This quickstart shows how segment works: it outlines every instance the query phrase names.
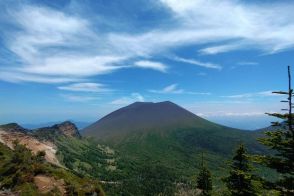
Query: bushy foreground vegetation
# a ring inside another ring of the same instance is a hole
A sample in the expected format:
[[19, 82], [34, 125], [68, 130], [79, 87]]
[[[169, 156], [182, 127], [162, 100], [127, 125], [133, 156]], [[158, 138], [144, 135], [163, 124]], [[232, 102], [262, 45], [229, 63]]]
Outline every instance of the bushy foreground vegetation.
[[64, 169], [50, 164], [44, 161], [44, 152], [40, 152], [36, 155], [33, 155], [26, 147], [15, 142], [15, 146], [13, 151], [7, 147], [0, 143], [0, 190], [8, 190], [14, 193], [18, 193], [21, 195], [26, 195], [31, 196], [38, 195], [42, 195], [39, 191], [34, 181], [34, 176], [41, 175], [51, 177], [57, 180], [62, 178], [64, 183], [65, 193], [61, 193], [57, 186], [44, 195], [83, 195], [96, 193], [101, 196], [105, 194], [104, 193], [97, 180], [92, 180], [88, 178], [80, 177]]

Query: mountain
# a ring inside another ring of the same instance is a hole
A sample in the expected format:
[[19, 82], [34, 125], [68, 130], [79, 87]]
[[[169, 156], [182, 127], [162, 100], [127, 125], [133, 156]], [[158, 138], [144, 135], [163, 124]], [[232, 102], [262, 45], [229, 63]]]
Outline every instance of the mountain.
[[99, 138], [118, 137], [134, 133], [153, 131], [161, 132], [165, 130], [173, 130], [183, 128], [205, 128], [209, 127], [214, 128], [219, 126], [204, 119], [173, 103], [169, 101], [164, 102], [155, 103], [149, 102], [136, 102], [130, 105], [117, 110], [107, 115], [99, 120], [93, 124], [83, 129], [83, 134], [86, 136], [91, 136]]
[[137, 102], [117, 110], [107, 115], [83, 130], [83, 135], [89, 137], [93, 137], [101, 141], [107, 141], [107, 143], [117, 144], [132, 141], [132, 138], [137, 138], [139, 142], [151, 136], [154, 137], [158, 137], [163, 140], [171, 137], [176, 141], [182, 145], [188, 145], [195, 146], [206, 149], [212, 149], [217, 152], [229, 153], [234, 147], [236, 145], [242, 141], [249, 144], [249, 148], [256, 151], [261, 150], [259, 145], [257, 144], [254, 131], [249, 131], [236, 129], [224, 126], [211, 122], [200, 117], [183, 108], [176, 104], [169, 101], [155, 103], [149, 102]]
[[[223, 186], [220, 177], [226, 175], [227, 168], [226, 161], [231, 158], [233, 152], [240, 143], [243, 143], [248, 149], [250, 153], [259, 154], [264, 154], [269, 152], [257, 142], [257, 138], [262, 134], [257, 134], [253, 131], [240, 130], [220, 125], [206, 120], [171, 102], [167, 101], [165, 102], [153, 103], [137, 102], [117, 110], [107, 115], [88, 127], [81, 132], [83, 136], [95, 138], [95, 140], [109, 146], [115, 150], [119, 156], [117, 171], [120, 169], [128, 173], [122, 180], [131, 178], [132, 179], [139, 175], [143, 168], [153, 165], [157, 166], [163, 170], [171, 171], [176, 177], [177, 181], [189, 183], [197, 173], [200, 166], [202, 153], [204, 153], [204, 160], [213, 173], [214, 179], [214, 184], [218, 187]], [[126, 181], [124, 186], [130, 186], [130, 181]], [[166, 172], [162, 178], [169, 178]], [[271, 175], [271, 172], [265, 172], [265, 175]], [[132, 187], [135, 187], [136, 181]]]
[[[50, 126], [31, 130], [25, 129], [15, 123], [0, 126], [0, 141], [11, 149], [0, 144], [0, 155], [7, 153], [11, 155], [5, 157], [14, 156], [13, 141], [18, 140], [20, 144], [25, 145], [35, 157], [41, 149], [45, 151], [45, 158], [48, 169], [31, 179], [42, 180], [53, 181], [62, 188], [69, 184], [77, 188], [91, 182], [87, 181], [80, 182], [80, 178], [71, 175], [75, 174], [83, 178], [99, 179], [108, 195], [158, 195], [162, 193], [166, 195], [171, 195], [175, 192], [189, 191], [194, 189], [195, 179], [202, 161], [202, 154], [204, 154], [204, 161], [213, 173], [214, 189], [213, 195], [219, 195], [224, 186], [220, 179], [227, 174], [227, 160], [231, 158], [232, 152], [240, 143], [244, 143], [251, 153], [263, 154], [268, 152], [255, 140], [262, 134], [260, 132], [240, 130], [227, 127], [208, 121], [171, 102], [149, 103], [137, 102], [113, 112], [91, 125], [81, 132], [81, 136], [76, 126], [68, 121]], [[264, 176], [272, 179], [272, 173], [259, 167], [257, 171]], [[0, 178], [0, 191], [1, 189], [1, 181], [9, 179], [13, 174], [6, 177]], [[67, 182], [60, 184], [60, 178]], [[0, 161], [0, 175], [2, 165]], [[29, 183], [34, 187], [39, 186]], [[20, 184], [15, 187], [24, 186]], [[10, 158], [5, 161], [10, 162]]]

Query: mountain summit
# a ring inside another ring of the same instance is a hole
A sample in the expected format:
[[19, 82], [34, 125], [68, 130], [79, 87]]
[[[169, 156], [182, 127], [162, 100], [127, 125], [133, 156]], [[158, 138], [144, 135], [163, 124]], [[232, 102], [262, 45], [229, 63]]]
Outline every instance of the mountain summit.
[[177, 129], [182, 128], [199, 127], [208, 126], [208, 124], [212, 126], [216, 125], [196, 115], [181, 107], [176, 104], [169, 101], [154, 103], [150, 102], [136, 102], [127, 106], [117, 110], [107, 115], [88, 127], [84, 128], [83, 133], [87, 136], [92, 136], [100, 138], [107, 137], [111, 137], [115, 136], [126, 135], [130, 133], [144, 132], [155, 131], [161, 131]]

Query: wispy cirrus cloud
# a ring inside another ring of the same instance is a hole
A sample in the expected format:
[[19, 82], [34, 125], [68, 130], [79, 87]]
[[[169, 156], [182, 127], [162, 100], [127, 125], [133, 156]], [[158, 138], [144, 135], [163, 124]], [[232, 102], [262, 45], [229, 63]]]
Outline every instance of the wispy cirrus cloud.
[[[6, 12], [10, 19], [5, 24], [9, 24], [12, 28], [1, 28], [1, 35], [5, 41], [5, 45], [18, 59], [18, 65], [8, 65], [0, 69], [11, 75], [16, 74], [32, 74], [25, 80], [21, 81], [47, 82], [49, 77], [56, 81], [65, 82], [69, 79], [87, 79], [91, 76], [111, 73], [118, 70], [132, 67], [150, 69], [166, 73], [168, 66], [161, 62], [152, 61], [153, 57], [161, 57], [166, 52], [171, 52], [179, 48], [188, 46], [203, 47], [199, 49], [199, 54], [216, 54], [249, 48], [259, 50], [263, 53], [274, 53], [294, 48], [294, 23], [292, 19], [293, 15], [294, 3], [251, 3], [243, 1], [237, 1], [225, 0], [220, 2], [216, 0], [183, 0], [180, 5], [176, 0], [160, 0], [161, 8], [169, 11], [171, 21], [173, 21], [172, 25], [160, 25], [140, 32], [106, 31], [100, 31], [95, 25], [95, 21], [72, 12], [65, 12], [69, 9], [58, 10], [44, 6], [33, 6], [25, 3]], [[221, 69], [221, 66], [215, 63], [208, 63], [189, 58], [179, 58], [174, 61], [193, 64], [207, 68]], [[17, 77], [10, 77], [11, 81]], [[29, 79], [34, 77], [39, 79]]]
[[251, 93], [238, 94], [234, 95], [221, 96], [221, 97], [228, 98], [238, 99], [241, 98], [246, 98], [261, 97], [267, 97], [280, 96], [282, 95], [276, 94], [271, 93], [274, 92], [269, 90], [267, 91], [263, 91]]
[[237, 64], [243, 66], [256, 66], [260, 64], [257, 62], [243, 61], [242, 62], [238, 62]]
[[[161, 0], [162, 3], [168, 7], [175, 16], [181, 23], [181, 29], [185, 29], [186, 32], [191, 32], [192, 28], [194, 33], [189, 35], [190, 41], [197, 43], [194, 39], [196, 34], [201, 35], [200, 43], [207, 43], [211, 45], [199, 51], [202, 53], [209, 54], [216, 54], [229, 51], [248, 48], [248, 47], [258, 49], [268, 53], [274, 53], [282, 50], [289, 49], [294, 47], [294, 37], [292, 33], [294, 27], [294, 23], [292, 19], [294, 15], [292, 11], [294, 7], [294, 4], [288, 3], [251, 3], [243, 1], [237, 1], [225, 0], [220, 2], [216, 0], [183, 0], [180, 5], [176, 0]], [[223, 42], [225, 41], [230, 41], [230, 44], [215, 44], [218, 42]], [[182, 39], [187, 39], [188, 34], [183, 34]], [[283, 14], [281, 16], [281, 10], [283, 10]]]
[[60, 76], [56, 77], [52, 77], [41, 75], [31, 74], [19, 72], [5, 71], [0, 71], [0, 80], [13, 83], [32, 82], [39, 83], [54, 84], [63, 83], [76, 82], [83, 81], [85, 80], [81, 78], [71, 77]]
[[177, 57], [173, 57], [175, 58], [171, 58], [174, 60], [180, 62], [196, 65], [202, 67], [213, 69], [221, 70], [223, 68], [220, 65], [212, 63], [207, 62], [203, 62], [196, 60], [192, 59], [188, 59]]
[[110, 102], [110, 104], [115, 105], [127, 105], [137, 101], [142, 102], [145, 100], [143, 96], [141, 94], [137, 93], [133, 93], [129, 96], [125, 96], [114, 100]]
[[178, 88], [178, 84], [173, 84], [169, 85], [163, 88], [164, 89], [156, 90], [153, 89], [148, 91], [152, 93], [165, 94], [182, 94], [199, 95], [209, 95], [212, 93], [204, 92], [197, 92], [187, 91], [183, 89]]
[[[1, 71], [5, 72], [5, 78], [0, 78], [7, 81], [18, 82], [64, 83], [75, 80], [86, 79], [92, 76], [111, 73], [120, 69], [133, 67], [149, 69], [163, 72], [168, 68], [159, 62], [145, 61], [139, 61], [132, 66], [125, 66], [124, 62], [138, 56], [133, 53], [124, 52], [117, 48], [108, 38], [108, 34], [95, 30], [95, 24], [82, 16], [74, 15], [58, 10], [43, 6], [35, 6], [25, 4], [11, 9], [7, 14], [11, 20], [7, 24], [14, 28], [2, 29], [0, 32], [5, 39], [5, 44], [8, 50], [12, 52], [18, 60], [18, 64], [2, 66]], [[20, 77], [25, 75], [30, 77], [20, 79]]]
[[245, 116], [243, 117], [254, 116], [263, 116], [266, 114], [263, 112], [232, 112], [218, 111], [214, 111], [216, 112], [206, 113], [197, 113], [197, 115], [204, 117], [215, 117], [219, 116], [224, 117], [238, 117]]
[[134, 64], [135, 67], [144, 68], [156, 70], [162, 72], [166, 72], [168, 68], [166, 65], [159, 62], [152, 61], [142, 60], [140, 61], [136, 61]]
[[20, 68], [14, 70], [18, 71], [25, 72], [25, 73], [40, 74], [52, 76], [62, 75], [66, 75], [74, 77], [81, 77], [97, 75], [103, 74], [110, 73], [114, 71], [126, 67], [123, 66], [114, 65], [124, 60], [124, 57], [114, 56], [92, 56], [88, 57], [82, 56], [64, 55], [66, 56], [53, 57], [49, 57], [44, 59], [40, 67], [39, 64], [27, 66]]
[[199, 50], [199, 53], [205, 55], [213, 55], [217, 54], [224, 53], [236, 50], [242, 49], [243, 45], [242, 43], [236, 43], [232, 44], [227, 44], [212, 46], [206, 47], [208, 48], [203, 48]]
[[114, 90], [106, 88], [105, 85], [98, 83], [73, 83], [75, 84], [71, 84], [64, 86], [59, 86], [58, 89], [63, 90], [70, 91], [87, 92], [91, 92], [104, 93], [111, 92]]
[[180, 94], [184, 92], [184, 91], [185, 90], [181, 89], [176, 88], [178, 87], [178, 84], [172, 84], [168, 86], [167, 86], [160, 90], [150, 90], [148, 91], [153, 93], [168, 94]]
[[232, 66], [231, 65], [231, 69], [234, 69], [244, 67], [255, 67], [259, 65], [259, 63], [258, 62], [246, 61], [241, 61], [243, 62], [239, 62]]
[[64, 94], [59, 95], [67, 101], [74, 102], [83, 102], [81, 103], [85, 102], [94, 101], [99, 99], [99, 97], [92, 96], [82, 95], [65, 94]]
[[11, 76], [9, 80], [18, 80], [18, 75], [24, 75], [31, 76], [21, 81], [32, 82], [46, 82], [51, 83], [51, 81], [62, 83], [82, 78], [93, 75], [109, 73], [123, 67], [116, 64], [126, 59], [122, 56], [113, 54], [108, 55], [98, 54], [98, 48], [93, 46], [100, 41], [98, 35], [92, 30], [90, 22], [82, 18], [76, 16], [72, 16], [56, 10], [46, 7], [26, 5], [10, 12], [12, 24], [17, 30], [5, 34], [7, 47], [20, 59], [20, 65], [5, 68], [6, 74]]

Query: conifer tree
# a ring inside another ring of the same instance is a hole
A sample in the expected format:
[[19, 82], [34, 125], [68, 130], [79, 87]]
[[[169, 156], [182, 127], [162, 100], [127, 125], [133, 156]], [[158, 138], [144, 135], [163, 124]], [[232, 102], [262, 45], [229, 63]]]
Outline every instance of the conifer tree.
[[273, 150], [273, 154], [264, 156], [259, 156], [259, 161], [264, 165], [272, 169], [276, 170], [280, 174], [280, 178], [276, 182], [272, 184], [268, 183], [275, 189], [280, 191], [282, 195], [294, 195], [294, 135], [293, 120], [294, 120], [292, 112], [293, 105], [292, 104], [293, 90], [291, 87], [291, 77], [290, 66], [288, 66], [288, 91], [283, 91], [273, 92], [273, 93], [287, 96], [287, 100], [283, 100], [280, 102], [287, 103], [288, 106], [287, 109], [281, 109], [287, 113], [271, 113], [267, 115], [276, 117], [282, 119], [283, 123], [277, 122], [272, 122], [273, 126], [279, 127], [275, 130], [266, 132], [266, 138], [260, 138], [259, 141], [264, 145]]
[[236, 196], [253, 196], [257, 195], [256, 190], [254, 184], [253, 186], [254, 177], [251, 173], [251, 167], [245, 147], [241, 144], [236, 151], [236, 152], [233, 158], [233, 161], [230, 167], [231, 168], [229, 176], [223, 179], [223, 180], [228, 188], [231, 195]]
[[211, 195], [212, 185], [211, 173], [204, 163], [203, 158], [203, 154], [202, 152], [202, 157], [201, 168], [197, 178], [197, 188], [201, 190], [202, 191], [201, 195], [206, 196], [207, 196]]

